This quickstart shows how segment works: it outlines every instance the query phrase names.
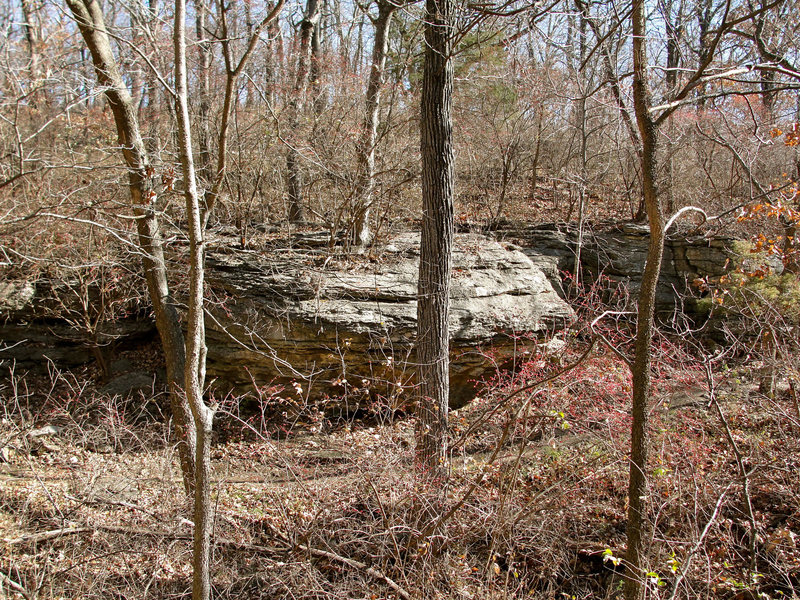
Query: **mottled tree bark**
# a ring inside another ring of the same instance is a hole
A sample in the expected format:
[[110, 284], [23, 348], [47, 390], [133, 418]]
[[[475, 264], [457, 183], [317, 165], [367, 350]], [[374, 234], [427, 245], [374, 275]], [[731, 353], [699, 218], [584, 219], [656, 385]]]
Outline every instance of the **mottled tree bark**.
[[282, 51], [282, 38], [277, 18], [270, 23], [267, 29], [267, 45], [265, 50], [264, 67], [264, 84], [266, 101], [270, 107], [275, 107], [278, 86], [279, 82], [278, 77], [278, 73], [283, 62]]
[[[667, 35], [667, 67], [665, 75], [667, 90], [663, 100], [667, 103], [672, 101], [677, 90], [680, 58], [679, 48], [683, 32], [683, 3], [678, 4], [677, 8], [672, 5], [672, 0], [661, 0]], [[668, 121], [668, 146], [665, 164], [666, 206], [666, 214], [671, 214], [675, 211], [674, 178], [674, 160], [675, 148], [672, 142], [677, 135], [673, 115], [670, 115]]]
[[[319, 17], [313, 26], [310, 43], [311, 45], [310, 53], [309, 82], [311, 88], [312, 100], [312, 105], [315, 116], [320, 116], [324, 110], [327, 103], [324, 94], [322, 93], [321, 80], [323, 64], [323, 46], [322, 29], [321, 25], [322, 21], [321, 11]], [[324, 4], [326, 0], [321, 0]]]
[[[698, 59], [699, 65], [704, 65], [708, 60], [710, 51], [711, 23], [713, 12], [712, 0], [698, 0], [695, 10], [698, 26]], [[698, 108], [705, 108], [705, 99], [706, 87], [705, 83], [701, 83], [697, 89], [698, 97]]]
[[210, 541], [213, 519], [213, 506], [210, 493], [211, 483], [210, 448], [214, 412], [203, 400], [206, 360], [204, 313], [204, 245], [200, 195], [198, 189], [194, 163], [188, 107], [188, 91], [186, 65], [185, 21], [186, 15], [185, 0], [175, 0], [174, 30], [173, 35], [175, 59], [176, 113], [177, 119], [179, 155], [183, 176], [189, 239], [189, 262], [190, 268], [186, 343], [185, 380], [185, 391], [196, 429], [197, 441], [195, 457], [193, 579], [192, 600], [209, 600], [211, 591], [210, 568], [211, 545]]
[[212, 53], [211, 46], [207, 32], [208, 8], [206, 0], [194, 0], [195, 12], [195, 33], [197, 40], [198, 61], [197, 114], [198, 173], [205, 186], [210, 186], [214, 177], [211, 154], [211, 125], [210, 121], [211, 101], [211, 75]]

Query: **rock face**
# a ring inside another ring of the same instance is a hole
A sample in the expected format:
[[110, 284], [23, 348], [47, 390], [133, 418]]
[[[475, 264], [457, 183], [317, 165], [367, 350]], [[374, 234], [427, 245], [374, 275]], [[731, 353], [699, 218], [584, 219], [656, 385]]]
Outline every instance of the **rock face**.
[[[312, 252], [296, 251], [276, 259], [253, 255], [209, 253], [207, 280], [223, 299], [207, 323], [208, 373], [219, 393], [252, 391], [254, 384], [267, 387], [278, 383], [297, 402], [323, 395], [345, 396], [348, 403], [380, 398], [389, 403], [408, 401], [414, 385], [414, 352], [419, 235], [407, 234], [394, 239], [376, 263], [334, 264], [332, 259]], [[515, 336], [560, 329], [573, 318], [571, 309], [557, 294], [543, 272], [520, 249], [476, 235], [456, 235], [451, 302], [451, 405], [460, 407], [475, 395], [473, 380], [481, 378], [514, 353]], [[491, 345], [492, 359], [481, 353]]]
[[[657, 291], [656, 308], [661, 313], [672, 313], [677, 307], [691, 315], [695, 308], [693, 300], [682, 297], [694, 278], [717, 277], [724, 274], [737, 259], [732, 251], [733, 239], [721, 237], [708, 238], [704, 237], [668, 236], [665, 246], [662, 268]], [[649, 243], [649, 227], [640, 225], [625, 224], [585, 232], [581, 271], [584, 277], [593, 282], [602, 275], [608, 278], [611, 284], [621, 283], [627, 286], [632, 299], [638, 295]], [[541, 266], [556, 285], [561, 283], [560, 272], [574, 272], [577, 233], [574, 227], [562, 224], [540, 226], [501, 232], [500, 236], [518, 243], [532, 260]]]
[[[255, 391], [298, 404], [328, 396], [344, 398], [346, 411], [378, 399], [390, 404], [402, 404], [413, 398], [418, 254], [418, 235], [404, 234], [394, 239], [376, 260], [339, 258], [313, 247], [313, 236], [294, 240], [296, 249], [262, 252], [227, 250], [225, 241], [208, 254], [207, 280], [213, 292], [207, 321], [208, 379], [219, 395]], [[496, 366], [512, 356], [519, 336], [560, 330], [573, 316], [569, 306], [560, 298], [561, 272], [574, 270], [575, 231], [564, 224], [496, 232], [500, 241], [476, 234], [458, 234], [455, 240], [451, 316], [451, 405], [461, 406], [475, 394], [474, 381], [492, 373]], [[60, 286], [43, 281], [34, 283], [0, 282], [0, 362], [14, 359], [20, 369], [47, 365], [48, 359], [64, 368], [95, 359], [86, 336], [74, 331], [66, 321], [55, 319], [46, 304]], [[587, 233], [582, 254], [582, 272], [589, 280], [605, 274], [612, 283], [626, 283], [635, 299], [647, 250], [648, 232], [644, 227], [625, 225]], [[732, 240], [676, 237], [668, 241], [658, 296], [658, 311], [672, 313], [688, 279], [724, 274]], [[101, 339], [122, 344], [135, 339], [149, 339], [155, 334], [151, 320], [114, 320], [103, 327]]]
[[97, 358], [97, 347], [109, 348], [116, 342], [122, 343], [150, 339], [155, 333], [154, 323], [147, 319], [122, 319], [100, 322], [93, 336], [76, 328], [74, 322], [80, 322], [79, 317], [71, 320], [64, 317], [64, 312], [77, 311], [75, 306], [77, 295], [72, 293], [69, 282], [40, 279], [36, 282], [22, 281], [0, 281], [0, 363], [13, 361], [19, 372], [32, 369], [46, 371], [50, 363], [59, 368], [72, 368], [86, 363]]

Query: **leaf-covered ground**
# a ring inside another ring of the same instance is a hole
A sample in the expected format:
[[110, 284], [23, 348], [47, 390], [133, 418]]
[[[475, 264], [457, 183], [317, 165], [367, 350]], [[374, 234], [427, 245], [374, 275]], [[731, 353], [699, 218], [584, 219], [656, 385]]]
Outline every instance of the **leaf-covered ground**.
[[[456, 507], [431, 536], [421, 537], [420, 509], [428, 496], [414, 486], [412, 418], [392, 422], [308, 423], [274, 436], [261, 435], [228, 414], [218, 424], [224, 434], [214, 446], [215, 543], [213, 572], [216, 598], [616, 598], [624, 578], [629, 377], [621, 358], [599, 346], [571, 371], [504, 402], [505, 395], [565, 366], [580, 353], [553, 358], [535, 354], [516, 374], [502, 374], [474, 404], [453, 414], [453, 477], [445, 510]], [[0, 432], [0, 588], [10, 598], [178, 598], [190, 596], [191, 517], [164, 422], [144, 398], [121, 401], [102, 398], [85, 385], [76, 397], [74, 379], [54, 382], [36, 412], [25, 409], [36, 395], [8, 394]], [[785, 598], [800, 590], [800, 486], [800, 422], [794, 397], [780, 386], [774, 399], [758, 393], [742, 369], [723, 372], [710, 382], [688, 363], [664, 361], [651, 411], [649, 598]]]

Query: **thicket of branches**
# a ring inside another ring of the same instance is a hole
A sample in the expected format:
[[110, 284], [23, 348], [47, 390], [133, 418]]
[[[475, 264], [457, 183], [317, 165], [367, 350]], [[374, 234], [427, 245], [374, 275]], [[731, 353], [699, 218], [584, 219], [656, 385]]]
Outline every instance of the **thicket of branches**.
[[[457, 149], [457, 210], [462, 219], [484, 223], [522, 214], [539, 219], [642, 217], [636, 142], [632, 135], [630, 26], [627, 7], [610, 2], [564, 3], [545, 6], [461, 7], [456, 54], [455, 136]], [[235, 227], [245, 245], [262, 226], [290, 218], [287, 155], [294, 155], [302, 178], [301, 208], [305, 218], [338, 233], [352, 228], [358, 219], [365, 104], [377, 7], [337, 2], [314, 8], [291, 5], [261, 33], [235, 88], [225, 171], [212, 221]], [[648, 8], [648, 47], [655, 105], [668, 105], [698, 65], [709, 58], [709, 66], [661, 132], [661, 178], [673, 210], [692, 203], [713, 214], [769, 196], [796, 175], [796, 152], [773, 138], [775, 130], [788, 131], [797, 118], [796, 7], [785, 1], [753, 5], [719, 2], [662, 2]], [[26, 1], [3, 9], [1, 191], [4, 263], [9, 266], [31, 259], [85, 252], [67, 243], [77, 229], [64, 219], [81, 219], [109, 227], [125, 239], [132, 225], [118, 184], [122, 179], [110, 115], [73, 21], [59, 3]], [[399, 221], [418, 218], [418, 109], [422, 54], [420, 6], [403, 3], [389, 24], [383, 93], [380, 99], [373, 174], [371, 228], [380, 235]], [[174, 106], [161, 83], [172, 84], [171, 7], [168, 3], [111, 3], [103, 7], [121, 70], [136, 103], [157, 178], [165, 183], [158, 196], [158, 211], [179, 222]], [[215, 129], [221, 116], [225, 81], [226, 53], [238, 60], [251, 33], [268, 8], [250, 0], [227, 6], [225, 36], [218, 4], [199, 5], [205, 18], [189, 49], [192, 118], [196, 127], [203, 188], [214, 187]], [[302, 48], [303, 22], [312, 19], [309, 52]], [[90, 239], [101, 246], [119, 242], [102, 232]], [[48, 225], [27, 226], [37, 213]], [[190, 5], [189, 25], [198, 25], [196, 10]]]

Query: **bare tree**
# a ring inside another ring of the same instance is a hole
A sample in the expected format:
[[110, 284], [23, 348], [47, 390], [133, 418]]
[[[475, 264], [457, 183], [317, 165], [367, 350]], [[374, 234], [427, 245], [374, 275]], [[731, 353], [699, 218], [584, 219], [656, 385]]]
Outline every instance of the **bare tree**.
[[186, 344], [185, 393], [193, 418], [197, 440], [195, 458], [194, 503], [193, 600], [209, 600], [211, 591], [210, 562], [213, 505], [211, 499], [211, 463], [210, 454], [213, 423], [215, 411], [203, 399], [206, 368], [206, 344], [204, 310], [205, 231], [210, 213], [216, 202], [226, 167], [228, 127], [238, 80], [256, 46], [260, 33], [277, 15], [283, 5], [283, 0], [278, 1], [256, 27], [250, 31], [247, 46], [238, 63], [234, 63], [227, 17], [228, 6], [220, 2], [220, 31], [226, 74], [225, 92], [218, 141], [218, 157], [212, 185], [202, 202], [195, 169], [189, 113], [185, 28], [186, 11], [185, 0], [176, 0], [173, 33], [175, 61], [176, 108], [179, 154], [183, 177], [189, 240], [189, 264], [190, 268]]
[[211, 154], [211, 71], [213, 53], [208, 29], [209, 9], [206, 0], [194, 0], [195, 12], [195, 33], [197, 41], [197, 51], [198, 55], [197, 72], [198, 84], [197, 88], [198, 122], [197, 132], [198, 154], [198, 172], [203, 181], [210, 182], [214, 178]]
[[278, 0], [275, 5], [269, 7], [267, 13], [259, 23], [251, 30], [241, 57], [236, 61], [233, 52], [228, 14], [230, 10], [230, 6], [221, 1], [219, 9], [220, 29], [220, 40], [225, 70], [225, 81], [224, 96], [217, 141], [217, 158], [215, 167], [208, 182], [201, 209], [204, 229], [207, 225], [208, 220], [220, 196], [227, 167], [227, 147], [231, 116], [234, 108], [238, 82], [252, 55], [260, 38], [261, 32], [276, 19], [286, 0]]
[[204, 313], [204, 254], [203, 223], [193, 157], [188, 105], [188, 89], [186, 69], [185, 12], [185, 0], [175, 0], [174, 31], [176, 106], [179, 154], [183, 177], [190, 248], [189, 253], [190, 276], [189, 283], [185, 371], [184, 376], [186, 397], [191, 410], [197, 437], [195, 460], [194, 510], [193, 600], [207, 600], [210, 596], [210, 538], [213, 510], [210, 491], [210, 449], [214, 410], [205, 404], [203, 397], [206, 355]]
[[28, 47], [30, 60], [29, 67], [29, 71], [32, 84], [36, 81], [39, 75], [39, 70], [41, 37], [41, 30], [36, 21], [35, 8], [31, 0], [20, 0], [24, 23], [25, 37]]
[[650, 114], [650, 90], [646, 72], [647, 62], [644, 0], [633, 0], [632, 14], [634, 79], [633, 83], [634, 109], [642, 146], [641, 157], [642, 191], [650, 229], [650, 241], [638, 299], [637, 329], [633, 370], [631, 448], [628, 496], [628, 520], [626, 532], [628, 542], [627, 561], [630, 572], [626, 579], [624, 591], [626, 600], [638, 600], [641, 595], [642, 556], [646, 521], [647, 467], [649, 446], [648, 437], [648, 406], [651, 390], [651, 349], [654, 327], [654, 314], [656, 291], [662, 262], [664, 241], [664, 222], [662, 206], [657, 187], [657, 126]]
[[[667, 95], [673, 100], [659, 106], [653, 106], [648, 71], [646, 14], [644, 0], [633, 0], [631, 17], [633, 34], [633, 92], [634, 110], [641, 143], [640, 163], [642, 182], [642, 193], [650, 230], [650, 241], [638, 299], [637, 327], [633, 365], [631, 447], [628, 499], [628, 520], [626, 532], [628, 542], [627, 565], [630, 572], [625, 583], [624, 593], [626, 600], [639, 600], [643, 594], [644, 541], [647, 527], [647, 468], [649, 450], [648, 433], [648, 415], [652, 384], [652, 354], [651, 347], [655, 325], [654, 311], [657, 286], [661, 268], [666, 226], [661, 194], [657, 184], [658, 164], [658, 141], [659, 129], [678, 107], [686, 103], [693, 90], [704, 87], [709, 81], [733, 79], [736, 74], [749, 71], [750, 67], [736, 68], [712, 75], [706, 75], [724, 36], [739, 24], [750, 20], [761, 12], [780, 4], [780, 0], [776, 0], [770, 5], [764, 5], [747, 14], [732, 16], [730, 3], [726, 3], [719, 23], [704, 45], [700, 64], [680, 89]], [[703, 12], [709, 14], [710, 8], [706, 7]], [[711, 27], [710, 19], [706, 26]]]
[[299, 127], [300, 119], [304, 109], [312, 55], [312, 40], [314, 31], [318, 24], [321, 16], [319, 4], [319, 0], [307, 0], [306, 8], [300, 27], [300, 46], [296, 76], [289, 104], [289, 129], [292, 135], [287, 152], [288, 193], [289, 205], [289, 222], [300, 222], [304, 220], [305, 213], [304, 204], [304, 187], [300, 153], [297, 147], [298, 140], [294, 137]]
[[450, 470], [447, 444], [449, 384], [449, 298], [452, 256], [453, 225], [454, 157], [452, 126], [453, 71], [453, 3], [449, 0], [427, 0], [425, 22], [425, 56], [421, 110], [421, 142], [423, 210], [418, 291], [417, 330], [417, 357], [419, 364], [419, 391], [416, 459], [423, 481], [435, 485], [439, 495], [444, 493]]
[[352, 240], [355, 245], [364, 246], [370, 242], [372, 236], [369, 223], [374, 185], [375, 155], [378, 138], [378, 132], [381, 94], [385, 77], [386, 57], [388, 50], [388, 34], [394, 12], [402, 6], [394, 0], [378, 0], [378, 14], [374, 21], [374, 36], [371, 67], [366, 92], [365, 114], [362, 132], [357, 151], [357, 172], [353, 206], [354, 220]]
[[165, 357], [175, 431], [186, 493], [192, 493], [194, 485], [194, 461], [196, 438], [191, 418], [191, 413], [184, 394], [185, 345], [178, 310], [169, 288], [163, 245], [155, 204], [157, 194], [149, 157], [140, 132], [136, 108], [130, 93], [123, 80], [113, 53], [99, 3], [93, 0], [66, 0], [92, 57], [99, 85], [103, 87], [114, 117], [119, 142], [128, 171], [128, 186], [135, 215], [146, 281]]

